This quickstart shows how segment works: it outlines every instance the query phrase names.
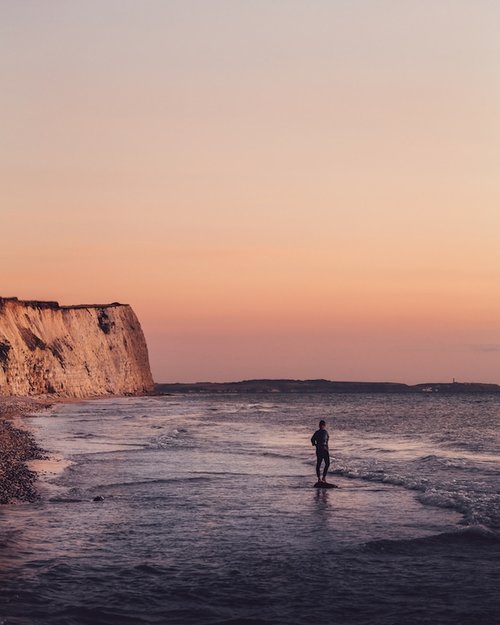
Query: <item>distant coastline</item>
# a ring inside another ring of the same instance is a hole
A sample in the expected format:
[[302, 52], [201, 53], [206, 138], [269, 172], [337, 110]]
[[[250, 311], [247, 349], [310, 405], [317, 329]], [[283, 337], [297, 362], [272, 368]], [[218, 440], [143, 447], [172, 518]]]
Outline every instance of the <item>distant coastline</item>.
[[257, 379], [223, 383], [204, 382], [194, 383], [155, 383], [155, 392], [160, 394], [181, 393], [322, 393], [380, 393], [403, 394], [411, 393], [448, 394], [477, 394], [500, 393], [500, 385], [495, 384], [455, 382], [447, 383], [424, 383], [413, 385], [409, 385], [401, 383], [381, 382], [333, 381], [320, 379], [312, 380], [275, 379]]

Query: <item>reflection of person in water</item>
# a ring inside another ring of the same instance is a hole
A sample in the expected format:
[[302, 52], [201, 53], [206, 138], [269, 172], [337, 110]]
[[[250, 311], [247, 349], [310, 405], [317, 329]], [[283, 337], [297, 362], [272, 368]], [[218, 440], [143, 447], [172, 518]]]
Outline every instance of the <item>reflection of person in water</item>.
[[[319, 430], [316, 431], [311, 438], [312, 445], [316, 447], [316, 455], [317, 459], [316, 466], [316, 471], [318, 482], [326, 483], [326, 477], [330, 463], [328, 443], [329, 439], [329, 435], [326, 429], [326, 424], [324, 420], [319, 421]], [[323, 474], [320, 481], [320, 477], [321, 465], [324, 461]]]

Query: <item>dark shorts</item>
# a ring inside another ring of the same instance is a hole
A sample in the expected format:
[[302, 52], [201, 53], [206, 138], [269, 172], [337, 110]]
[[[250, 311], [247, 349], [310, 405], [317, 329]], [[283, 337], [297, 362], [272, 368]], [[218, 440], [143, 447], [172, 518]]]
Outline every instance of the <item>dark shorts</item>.
[[328, 449], [316, 449], [317, 460], [319, 461], [323, 460], [326, 462], [330, 462], [329, 451]]

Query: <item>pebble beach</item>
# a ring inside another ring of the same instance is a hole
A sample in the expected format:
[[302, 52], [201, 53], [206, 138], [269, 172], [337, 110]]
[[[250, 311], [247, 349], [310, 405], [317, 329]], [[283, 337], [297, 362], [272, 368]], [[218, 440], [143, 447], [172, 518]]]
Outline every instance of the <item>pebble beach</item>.
[[19, 397], [0, 397], [0, 504], [14, 503], [20, 501], [32, 501], [36, 499], [35, 485], [37, 477], [37, 473], [28, 467], [28, 461], [45, 458], [44, 451], [37, 444], [32, 434], [22, 426], [21, 418], [29, 413], [42, 410], [49, 407], [51, 403], [42, 399]]

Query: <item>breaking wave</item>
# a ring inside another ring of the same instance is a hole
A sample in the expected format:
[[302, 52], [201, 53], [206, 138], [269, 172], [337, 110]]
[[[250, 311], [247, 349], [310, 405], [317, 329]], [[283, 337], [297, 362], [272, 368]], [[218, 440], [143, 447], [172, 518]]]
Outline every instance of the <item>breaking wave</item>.
[[365, 481], [392, 485], [401, 487], [407, 490], [417, 491], [416, 495], [419, 502], [425, 505], [456, 510], [463, 515], [463, 525], [475, 525], [480, 524], [494, 528], [500, 528], [500, 494], [491, 490], [482, 492], [477, 485], [462, 485], [456, 481], [437, 483], [426, 477], [418, 477], [401, 474], [381, 468], [358, 468], [340, 467], [332, 470], [333, 474], [352, 479], [357, 479]]

